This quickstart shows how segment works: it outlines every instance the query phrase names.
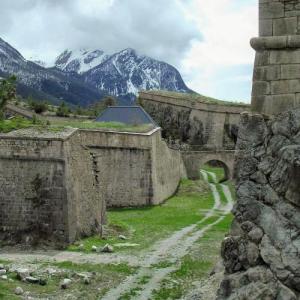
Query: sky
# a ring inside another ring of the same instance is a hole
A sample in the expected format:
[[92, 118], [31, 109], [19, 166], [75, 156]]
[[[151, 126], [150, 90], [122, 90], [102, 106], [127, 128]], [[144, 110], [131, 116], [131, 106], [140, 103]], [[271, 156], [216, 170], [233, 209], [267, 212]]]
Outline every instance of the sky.
[[258, 0], [102, 0], [0, 0], [0, 36], [23, 54], [28, 59], [32, 58], [42, 60], [48, 63], [52, 61], [65, 49], [77, 49], [81, 48], [96, 49], [101, 49], [111, 54], [126, 48], [134, 48], [137, 52], [171, 64], [178, 69], [187, 85], [195, 91], [204, 95], [226, 100], [250, 102], [252, 72], [254, 59], [254, 53], [249, 44], [250, 38], [258, 35]]

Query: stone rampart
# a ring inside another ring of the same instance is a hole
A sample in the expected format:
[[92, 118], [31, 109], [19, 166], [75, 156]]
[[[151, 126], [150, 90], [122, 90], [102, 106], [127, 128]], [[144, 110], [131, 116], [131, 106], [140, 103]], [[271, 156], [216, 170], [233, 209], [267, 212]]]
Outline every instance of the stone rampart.
[[240, 113], [250, 109], [249, 105], [237, 104], [226, 104], [222, 102], [212, 103], [214, 102], [202, 102], [198, 100], [193, 100], [193, 96], [189, 99], [187, 95], [182, 98], [177, 97], [163, 93], [153, 92], [140, 92], [139, 96], [141, 103], [145, 109], [162, 128], [162, 136], [171, 145], [175, 145], [185, 150], [216, 150], [221, 149], [230, 150], [234, 149], [237, 133]]
[[161, 140], [161, 132], [159, 128], [147, 133], [125, 133], [70, 129], [59, 133], [47, 132], [39, 132], [29, 129], [18, 131], [0, 136], [0, 240], [31, 244], [42, 242], [62, 246], [72, 242], [82, 236], [87, 236], [100, 231], [105, 218], [105, 206], [112, 207], [145, 206], [161, 203], [175, 192], [181, 178], [185, 173], [180, 153], [168, 148], [165, 142]]
[[98, 176], [100, 192], [108, 207], [117, 207], [140, 206], [158, 204], [175, 193], [181, 177], [185, 175], [183, 163], [179, 152], [168, 148], [166, 144], [161, 138], [161, 131], [159, 127], [148, 133], [122, 133], [84, 130], [80, 130], [77, 143], [88, 147], [94, 159], [94, 166]]
[[104, 211], [103, 200], [99, 197], [94, 175], [91, 171], [92, 165], [89, 152], [83, 148], [75, 147], [71, 141], [76, 135], [76, 130], [69, 130], [56, 134], [47, 132], [47, 135], [36, 132], [34, 133], [29, 130], [0, 136], [0, 236], [2, 240], [32, 244], [41, 242], [63, 246], [73, 241], [78, 237], [91, 234], [100, 230]]

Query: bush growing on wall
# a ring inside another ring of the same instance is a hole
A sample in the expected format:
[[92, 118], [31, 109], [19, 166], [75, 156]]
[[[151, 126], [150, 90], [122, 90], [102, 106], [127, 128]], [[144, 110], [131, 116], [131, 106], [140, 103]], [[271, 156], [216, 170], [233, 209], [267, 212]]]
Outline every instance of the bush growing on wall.
[[15, 99], [16, 97], [16, 77], [14, 76], [12, 76], [7, 79], [4, 79], [0, 80], [0, 120], [4, 118], [4, 111], [6, 106], [8, 102]]

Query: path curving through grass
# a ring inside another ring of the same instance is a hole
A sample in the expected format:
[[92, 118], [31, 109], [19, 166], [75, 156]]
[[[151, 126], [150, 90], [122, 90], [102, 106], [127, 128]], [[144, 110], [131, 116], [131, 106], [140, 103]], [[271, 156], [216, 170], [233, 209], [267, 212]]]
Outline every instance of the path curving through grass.
[[[135, 274], [130, 276], [118, 286], [107, 292], [102, 299], [105, 300], [115, 300], [117, 299], [124, 300], [128, 299], [143, 300], [153, 299], [152, 296], [153, 291], [158, 290], [163, 279], [180, 268], [180, 260], [188, 253], [191, 246], [200, 239], [211, 229], [223, 220], [231, 211], [233, 204], [233, 200], [229, 188], [225, 185], [221, 185], [226, 199], [226, 205], [222, 205], [221, 200], [221, 196], [216, 186], [217, 182], [216, 176], [211, 172], [201, 170], [204, 179], [208, 182], [210, 177], [214, 183], [210, 183], [210, 187], [214, 198], [214, 203], [212, 208], [208, 210], [205, 216], [200, 220], [194, 224], [186, 227], [174, 233], [167, 238], [155, 244], [151, 251], [147, 255], [143, 257], [139, 271]], [[142, 279], [147, 277], [147, 281]]]

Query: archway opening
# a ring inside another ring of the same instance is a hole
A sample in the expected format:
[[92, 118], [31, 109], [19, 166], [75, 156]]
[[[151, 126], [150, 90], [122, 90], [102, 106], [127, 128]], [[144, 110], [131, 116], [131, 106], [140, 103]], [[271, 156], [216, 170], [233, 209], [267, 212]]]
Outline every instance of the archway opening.
[[223, 161], [217, 160], [210, 160], [201, 166], [202, 173], [203, 177], [208, 175], [208, 180], [213, 182], [216, 183], [221, 183], [226, 181], [230, 179], [231, 178], [230, 174], [230, 170], [228, 166]]

